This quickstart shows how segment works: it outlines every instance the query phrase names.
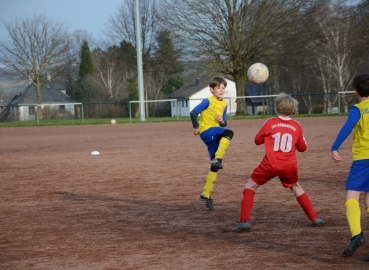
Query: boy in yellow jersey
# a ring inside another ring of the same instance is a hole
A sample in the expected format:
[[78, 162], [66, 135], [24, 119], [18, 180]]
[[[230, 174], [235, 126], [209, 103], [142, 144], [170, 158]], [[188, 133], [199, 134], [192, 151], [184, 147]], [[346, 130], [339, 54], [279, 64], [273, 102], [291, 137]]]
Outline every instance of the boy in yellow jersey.
[[[352, 238], [349, 244], [342, 253], [342, 257], [348, 257], [354, 254], [357, 249], [366, 242], [361, 227], [361, 215], [359, 203], [360, 194], [364, 191], [364, 202], [367, 214], [369, 214], [369, 74], [362, 74], [355, 77], [353, 81], [354, 94], [358, 98], [359, 102], [351, 107], [348, 116], [346, 123], [344, 124], [331, 148], [333, 161], [337, 163], [342, 160], [338, 152], [339, 148], [346, 138], [354, 131], [352, 150], [353, 161], [346, 182], [346, 202], [345, 200], [346, 215]], [[368, 256], [365, 260], [369, 260]]]
[[[200, 137], [208, 148], [211, 167], [206, 179], [202, 194], [200, 196], [200, 200], [204, 202], [207, 208], [214, 209], [210, 193], [212, 192], [217, 176], [218, 169], [223, 169], [222, 160], [226, 150], [227, 149], [234, 134], [233, 131], [226, 129], [227, 121], [227, 103], [222, 98], [224, 94], [227, 83], [225, 79], [221, 77], [214, 77], [209, 82], [210, 91], [213, 95], [210, 97], [205, 99], [192, 110], [190, 114], [194, 131], [194, 135], [200, 135]], [[200, 113], [200, 118], [198, 122], [198, 116]]]

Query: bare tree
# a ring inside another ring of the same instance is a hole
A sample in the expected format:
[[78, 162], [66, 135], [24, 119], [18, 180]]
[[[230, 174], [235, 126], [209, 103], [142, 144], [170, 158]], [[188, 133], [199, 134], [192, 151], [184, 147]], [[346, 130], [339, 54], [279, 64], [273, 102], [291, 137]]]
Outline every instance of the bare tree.
[[[120, 8], [115, 16], [110, 16], [109, 21], [105, 35], [112, 39], [117, 45], [124, 40], [132, 44], [136, 47], [135, 13], [135, 0], [126, 0]], [[143, 53], [150, 52], [155, 42], [155, 37], [159, 27], [158, 19], [157, 0], [140, 0], [140, 5], [139, 9], [140, 13], [142, 45], [142, 49]]]
[[[320, 32], [321, 39], [312, 40], [308, 45], [314, 56], [314, 62], [310, 62], [312, 70], [316, 79], [321, 83], [323, 91], [326, 95], [325, 96], [324, 108], [325, 112], [330, 112], [337, 96], [332, 101], [328, 95], [329, 92], [343, 92], [351, 90], [351, 82], [352, 78], [357, 71], [356, 67], [358, 63], [354, 63], [353, 53], [353, 49], [355, 45], [355, 37], [351, 35], [353, 27], [353, 20], [350, 14], [350, 9], [345, 5], [345, 1], [329, 1], [326, 3], [320, 3], [317, 11], [312, 19]], [[344, 111], [348, 112], [348, 99], [343, 94], [342, 99], [344, 106]]]
[[81, 54], [81, 48], [84, 41], [88, 41], [88, 44], [96, 44], [95, 40], [91, 34], [84, 30], [75, 30], [69, 37], [67, 44], [68, 48], [65, 53], [61, 72], [60, 73], [60, 79], [66, 87], [67, 93], [69, 96], [74, 97], [77, 84], [78, 76], [78, 68], [80, 64]]
[[108, 96], [110, 101], [114, 101], [118, 100], [123, 97], [124, 83], [126, 79], [121, 69], [121, 64], [117, 56], [119, 53], [119, 48], [115, 47], [110, 47], [105, 50], [97, 49], [93, 50], [93, 57], [95, 69], [95, 81], [103, 90], [106, 96]]
[[[11, 40], [0, 42], [0, 62], [2, 62], [7, 66], [4, 70], [7, 74], [17, 80], [28, 80], [36, 86], [37, 92], [37, 104], [41, 104], [41, 84], [49, 75], [53, 78], [57, 76], [60, 71], [64, 59], [64, 55], [68, 50], [68, 37], [69, 35], [68, 28], [61, 23], [48, 18], [44, 15], [34, 15], [22, 19], [18, 19], [9, 23], [4, 23]], [[41, 106], [38, 106], [39, 117], [42, 118]]]
[[[244, 96], [244, 85], [246, 81], [246, 74], [249, 66], [256, 62], [263, 62], [268, 66], [273, 65], [271, 56], [278, 54], [281, 44], [285, 39], [281, 39], [281, 35], [288, 35], [288, 29], [293, 26], [301, 10], [309, 0], [272, 0], [266, 1], [258, 0], [167, 0], [163, 6], [163, 23], [169, 24], [169, 29], [176, 30], [181, 42], [185, 44], [191, 57], [188, 61], [204, 64], [204, 67], [215, 73], [230, 74], [236, 82], [237, 96]], [[246, 110], [246, 103], [244, 99], [237, 99], [237, 114], [244, 114]]]

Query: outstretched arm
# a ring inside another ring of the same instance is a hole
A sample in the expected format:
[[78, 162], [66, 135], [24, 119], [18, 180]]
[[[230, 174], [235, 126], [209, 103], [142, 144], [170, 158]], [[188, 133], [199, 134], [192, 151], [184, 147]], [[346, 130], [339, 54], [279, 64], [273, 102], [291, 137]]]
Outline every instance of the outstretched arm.
[[349, 113], [348, 118], [346, 122], [341, 129], [336, 138], [336, 139], [333, 144], [331, 150], [332, 154], [332, 158], [336, 164], [342, 160], [342, 159], [339, 154], [338, 151], [341, 145], [345, 140], [351, 133], [354, 127], [360, 118], [360, 113], [359, 109], [355, 106], [352, 106]]
[[196, 106], [190, 113], [190, 115], [193, 127], [195, 129], [194, 131], [194, 135], [198, 135], [200, 134], [199, 129], [198, 115], [204, 110], [208, 108], [209, 104], [210, 104], [208, 99], [205, 99], [201, 101], [201, 103]]

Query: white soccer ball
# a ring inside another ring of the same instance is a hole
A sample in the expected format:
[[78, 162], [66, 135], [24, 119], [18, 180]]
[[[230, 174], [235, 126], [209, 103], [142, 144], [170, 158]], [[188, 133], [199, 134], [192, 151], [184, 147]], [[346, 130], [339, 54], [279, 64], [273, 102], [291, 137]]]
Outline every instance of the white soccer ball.
[[93, 151], [92, 150], [91, 155], [99, 155], [101, 154], [97, 151]]
[[116, 120], [114, 119], [112, 119], [111, 122], [111, 124], [116, 124]]
[[247, 74], [247, 76], [250, 82], [253, 83], [258, 84], [263, 83], [268, 79], [269, 75], [269, 71], [266, 65], [265, 65], [261, 63], [255, 63], [249, 67]]

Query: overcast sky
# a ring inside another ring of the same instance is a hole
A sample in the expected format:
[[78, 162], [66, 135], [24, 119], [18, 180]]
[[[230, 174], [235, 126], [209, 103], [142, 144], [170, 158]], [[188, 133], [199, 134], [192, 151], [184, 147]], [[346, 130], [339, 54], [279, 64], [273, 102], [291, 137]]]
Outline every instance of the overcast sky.
[[102, 32], [107, 26], [110, 15], [115, 16], [119, 7], [121, 6], [124, 0], [0, 0], [0, 39], [2, 40], [7, 37], [7, 31], [3, 22], [11, 22], [17, 18], [21, 18], [35, 14], [44, 14], [48, 17], [64, 23], [72, 32], [77, 29], [84, 30], [93, 35], [97, 40], [106, 38]]

